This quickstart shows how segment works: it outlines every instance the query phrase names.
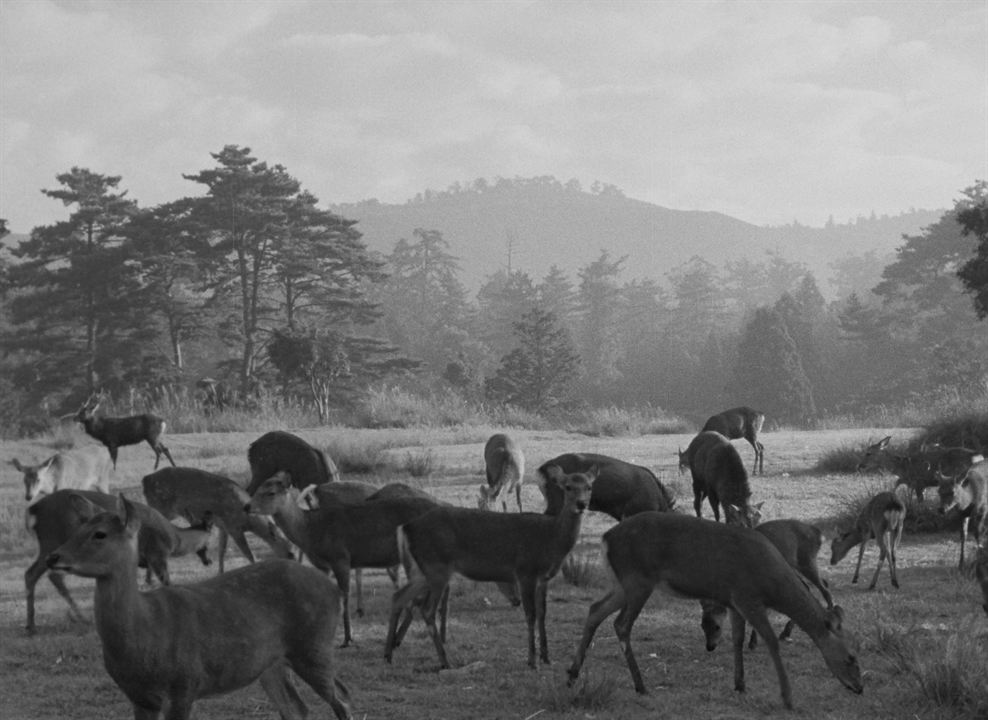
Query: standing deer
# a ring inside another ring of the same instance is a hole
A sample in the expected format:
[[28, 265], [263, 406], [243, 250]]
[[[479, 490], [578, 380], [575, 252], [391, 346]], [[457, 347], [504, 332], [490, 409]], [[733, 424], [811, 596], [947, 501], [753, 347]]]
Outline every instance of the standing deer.
[[289, 474], [292, 484], [301, 491], [310, 485], [340, 481], [339, 469], [327, 454], [311, 445], [300, 437], [284, 431], [272, 431], [261, 436], [250, 445], [248, 451], [248, 460], [251, 471], [251, 479], [247, 489], [248, 495], [253, 495], [262, 483], [280, 470]]
[[91, 445], [75, 449], [57, 452], [42, 463], [31, 466], [23, 465], [15, 458], [10, 461], [13, 466], [22, 473], [25, 487], [25, 500], [32, 504], [39, 496], [52, 493], [61, 489], [97, 490], [108, 494], [110, 477], [112, 471], [110, 459], [104, 449], [98, 446]]
[[298, 494], [284, 472], [278, 472], [260, 485], [247, 506], [248, 512], [270, 515], [293, 543], [299, 546], [316, 568], [333, 574], [343, 599], [344, 647], [352, 642], [349, 611], [349, 580], [351, 568], [388, 568], [400, 564], [396, 536], [397, 527], [436, 507], [435, 501], [419, 498], [383, 499], [357, 504], [331, 504], [312, 510], [303, 510], [298, 504]]
[[409, 614], [412, 604], [423, 603], [422, 614], [443, 669], [449, 667], [442, 636], [435, 624], [436, 612], [455, 572], [473, 580], [518, 584], [528, 627], [528, 665], [535, 669], [535, 629], [538, 625], [541, 662], [549, 664], [545, 619], [547, 584], [556, 574], [578, 538], [584, 512], [590, 503], [593, 485], [598, 475], [596, 469], [568, 474], [557, 466], [549, 466], [545, 472], [564, 494], [563, 507], [557, 516], [532, 513], [502, 514], [473, 509], [441, 506], [401, 526], [398, 531], [398, 545], [409, 582], [394, 593], [385, 650], [385, 659], [391, 663], [393, 651], [400, 639], [397, 629], [399, 616]]
[[703, 431], [692, 440], [686, 452], [689, 457], [694, 498], [694, 508], [697, 518], [701, 517], [701, 509], [704, 498], [708, 500], [716, 520], [720, 521], [720, 508], [724, 509], [725, 521], [739, 523], [753, 528], [759, 522], [761, 503], [753, 506], [750, 502], [751, 491], [746, 470], [737, 450], [724, 435], [713, 431]]
[[[27, 603], [27, 633], [35, 633], [35, 585], [47, 571], [49, 579], [70, 607], [70, 617], [77, 622], [83, 619], [65, 583], [61, 573], [48, 570], [45, 561], [47, 555], [69, 539], [77, 529], [96, 514], [117, 507], [117, 498], [100, 492], [76, 490], [61, 490], [41, 497], [27, 511], [27, 528], [35, 534], [39, 547], [38, 556], [24, 574]], [[147, 568], [147, 582], [150, 582], [150, 573], [154, 573], [163, 584], [169, 584], [168, 559], [195, 551], [206, 565], [205, 545], [209, 537], [210, 520], [189, 528], [177, 528], [152, 509], [140, 504], [133, 504], [134, 510], [144, 521], [138, 537], [137, 550], [141, 566]]]
[[107, 447], [115, 470], [116, 466], [118, 447], [131, 445], [146, 441], [156, 454], [154, 469], [158, 468], [163, 453], [173, 467], [175, 464], [169, 451], [160, 438], [165, 431], [166, 423], [159, 417], [152, 414], [144, 414], [119, 418], [109, 417], [96, 417], [95, 413], [102, 401], [98, 396], [92, 396], [83, 405], [78, 412], [75, 419], [82, 424], [86, 433]]
[[764, 474], [763, 464], [764, 460], [764, 447], [757, 437], [761, 431], [765, 417], [763, 413], [746, 406], [739, 406], [714, 415], [707, 419], [701, 430], [717, 432], [729, 439], [745, 439], [753, 447], [755, 454], [755, 459], [752, 470], [752, 474]]
[[896, 476], [895, 488], [901, 485], [905, 485], [913, 490], [918, 501], [922, 502], [925, 488], [937, 486], [937, 480], [924, 446], [915, 456], [907, 454], [901, 455], [890, 451], [891, 436], [887, 436], [877, 442], [867, 446], [856, 468], [858, 472], [879, 470], [889, 472]]
[[869, 590], [875, 588], [883, 564], [888, 557], [892, 585], [898, 589], [896, 549], [900, 541], [906, 515], [906, 507], [893, 493], [888, 491], [876, 494], [860, 512], [853, 526], [848, 530], [843, 532], [832, 541], [830, 565], [835, 565], [856, 545], [861, 544], [854, 574], [851, 583], [857, 583], [864, 552], [869, 538], [874, 538], [880, 547], [880, 557]]
[[250, 565], [193, 585], [139, 592], [133, 575], [137, 562], [134, 540], [141, 525], [132, 504], [123, 499], [119, 513], [101, 513], [87, 522], [68, 541], [48, 556], [47, 565], [53, 570], [96, 579], [95, 614], [107, 672], [133, 704], [135, 718], [150, 720], [165, 715], [172, 720], [188, 720], [195, 700], [243, 688], [257, 679], [283, 718], [306, 716], [307, 708], [286, 671], [289, 667], [331, 706], [338, 720], [350, 718], [347, 689], [334, 675], [331, 650], [341, 605], [336, 587], [317, 571], [283, 559]]
[[486, 443], [484, 451], [485, 469], [487, 484], [479, 487], [478, 508], [488, 510], [493, 509], [499, 496], [501, 496], [502, 511], [507, 512], [507, 496], [513, 491], [516, 497], [519, 512], [522, 512], [521, 489], [524, 475], [525, 459], [520, 445], [506, 434], [500, 433], [491, 436]]
[[982, 536], [988, 522], [988, 463], [982, 461], [956, 477], [942, 479], [939, 488], [941, 504], [941, 512], [946, 513], [955, 508], [959, 510], [961, 517], [959, 570], [964, 567], [966, 537], [970, 526], [974, 534], [976, 547], [980, 547]]
[[784, 707], [792, 709], [792, 691], [779, 651], [779, 643], [766, 616], [767, 607], [787, 615], [812, 638], [834, 676], [849, 689], [859, 694], [863, 689], [858, 661], [848, 650], [842, 632], [843, 612], [839, 606], [825, 610], [767, 537], [750, 529], [676, 514], [646, 512], [627, 519], [605, 532], [602, 539], [602, 556], [614, 583], [606, 595], [591, 605], [573, 663], [568, 670], [570, 685], [576, 680], [598, 626], [610, 615], [620, 610], [614, 626], [637, 692], [647, 692], [630, 641], [633, 624], [656, 587], [677, 597], [713, 600], [731, 609], [735, 688], [739, 693], [745, 690], [743, 651], [746, 623], [750, 623], [764, 640], [776, 668]]
[[[778, 519], [759, 524], [755, 530], [765, 536], [779, 551], [785, 561], [818, 589], [822, 595], [828, 608], [834, 608], [834, 603], [827, 581], [820, 577], [817, 559], [823, 540], [822, 532], [816, 527], [795, 519]], [[715, 650], [720, 638], [724, 619], [728, 608], [713, 601], [701, 601], [703, 612], [701, 623], [706, 639], [706, 647], [708, 651]], [[779, 640], [788, 640], [795, 624], [790, 618], [779, 636]], [[757, 634], [753, 629], [749, 642], [749, 648], [754, 648], [757, 642]]]
[[596, 479], [593, 486], [588, 509], [605, 513], [618, 520], [646, 510], [668, 511], [673, 509], [674, 501], [668, 490], [648, 468], [596, 453], [566, 453], [548, 461], [538, 468], [537, 475], [540, 489], [546, 500], [546, 514], [557, 516], [563, 507], [564, 493], [560, 487], [552, 478], [548, 471], [553, 466], [560, 468], [565, 474], [586, 473], [596, 467]]
[[278, 557], [293, 558], [290, 544], [277, 530], [269, 519], [247, 513], [244, 508], [250, 497], [236, 482], [220, 475], [189, 467], [164, 468], [142, 478], [142, 488], [148, 504], [168, 519], [182, 517], [191, 524], [199, 523], [209, 514], [219, 528], [219, 572], [223, 574], [228, 538], [232, 538], [234, 543], [249, 562], [254, 563], [255, 559], [244, 533], [250, 531], [267, 543]]

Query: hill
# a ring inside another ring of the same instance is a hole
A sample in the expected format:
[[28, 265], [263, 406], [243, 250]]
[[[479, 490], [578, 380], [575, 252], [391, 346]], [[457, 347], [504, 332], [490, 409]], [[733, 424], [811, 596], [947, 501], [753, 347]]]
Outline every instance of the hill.
[[[586, 192], [544, 177], [528, 180], [500, 181], [495, 185], [426, 193], [404, 204], [385, 204], [374, 200], [334, 206], [333, 210], [356, 221], [369, 248], [388, 254], [401, 237], [412, 241], [415, 228], [440, 231], [462, 266], [461, 279], [469, 289], [477, 289], [484, 278], [509, 264], [539, 281], [554, 263], [575, 279], [577, 270], [596, 259], [604, 248], [615, 258], [626, 256], [625, 279], [649, 277], [661, 280], [671, 270], [697, 255], [717, 266], [744, 258], [759, 263], [768, 251], [808, 266], [826, 294], [834, 260], [874, 252], [878, 258], [889, 259], [905, 234], [915, 234], [938, 219], [944, 211], [911, 211], [894, 217], [862, 218], [847, 224], [813, 228], [796, 224], [780, 227], [759, 227], [717, 212], [675, 210], [625, 197], [618, 189], [607, 187], [601, 192]], [[885, 263], [874, 267], [876, 281]]]

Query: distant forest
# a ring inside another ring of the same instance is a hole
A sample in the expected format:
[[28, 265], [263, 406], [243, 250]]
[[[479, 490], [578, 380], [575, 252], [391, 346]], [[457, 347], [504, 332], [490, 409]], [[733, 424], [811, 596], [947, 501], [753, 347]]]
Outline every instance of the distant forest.
[[[587, 261], [564, 257], [537, 275], [494, 262], [477, 286], [464, 284], [462, 263], [440, 226], [417, 226], [382, 248], [370, 249], [361, 232], [362, 218], [324, 208], [285, 168], [254, 158], [249, 148], [230, 145], [212, 155], [212, 166], [185, 177], [203, 193], [147, 208], [128, 199], [123, 178], [72, 167], [43, 192], [69, 209], [68, 220], [35, 228], [0, 259], [0, 323], [4, 352], [0, 362], [0, 426], [8, 428], [73, 411], [93, 391], [143, 398], [152, 406], [158, 394], [179, 388], [221, 388], [228, 402], [246, 403], [259, 393], [276, 393], [312, 405], [325, 423], [376, 386], [395, 385], [420, 393], [451, 393], [475, 403], [509, 403], [537, 413], [560, 413], [579, 406], [652, 406], [696, 420], [731, 405], [749, 404], [763, 410], [771, 423], [811, 426], [821, 418], [931, 397], [986, 395], [988, 335], [977, 313], [978, 275], [957, 273], [975, 261], [986, 231], [970, 218], [988, 216], [988, 190], [982, 181], [963, 191], [961, 200], [917, 233], [900, 237], [889, 256], [867, 248], [850, 267], [837, 270], [849, 279], [868, 270], [878, 279], [866, 289], [851, 280], [825, 294], [808, 263], [771, 251], [707, 258], [693, 252], [660, 275], [643, 274], [632, 237], [611, 244], [604, 235]], [[628, 201], [614, 186], [596, 185], [587, 190], [549, 178], [507, 181], [513, 193], [548, 183], [553, 189], [589, 203]], [[443, 196], [444, 204], [488, 191], [463, 185]], [[720, 228], [738, 227], [737, 221], [707, 212], [691, 214]], [[424, 195], [408, 205], [425, 205], [437, 199]]]

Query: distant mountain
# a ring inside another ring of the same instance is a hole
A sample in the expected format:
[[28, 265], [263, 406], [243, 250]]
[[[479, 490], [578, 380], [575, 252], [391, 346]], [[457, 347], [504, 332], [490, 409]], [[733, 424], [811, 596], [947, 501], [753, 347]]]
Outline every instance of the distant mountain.
[[524, 271], [538, 282], [554, 263], [576, 280], [576, 271], [596, 259], [605, 248], [613, 259], [626, 255], [624, 279], [651, 277], [663, 281], [666, 273], [697, 255], [720, 267], [725, 261], [746, 258], [759, 263], [769, 251], [808, 265], [825, 294], [833, 260], [874, 251], [878, 257], [889, 257], [900, 244], [903, 233], [914, 235], [937, 220], [944, 211], [911, 211], [895, 217], [860, 218], [854, 223], [817, 228], [801, 226], [759, 227], [717, 212], [674, 210], [626, 197], [611, 186], [603, 192], [587, 192], [563, 185], [553, 179], [539, 178], [500, 182], [495, 186], [428, 193], [402, 205], [384, 204], [374, 200], [334, 206], [332, 210], [356, 221], [369, 248], [389, 254], [400, 237], [412, 241], [415, 228], [440, 231], [462, 266], [461, 279], [468, 289], [476, 290], [487, 276], [508, 265], [509, 251], [512, 268]]

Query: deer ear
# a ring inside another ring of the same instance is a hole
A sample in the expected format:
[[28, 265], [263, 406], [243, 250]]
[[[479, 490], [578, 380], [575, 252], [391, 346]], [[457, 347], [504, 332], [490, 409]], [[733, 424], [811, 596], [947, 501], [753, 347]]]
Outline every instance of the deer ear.
[[878, 449], [882, 449], [886, 448], [889, 444], [891, 440], [891, 436], [885, 436], [878, 444]]
[[139, 529], [141, 524], [139, 517], [137, 515], [135, 505], [128, 500], [121, 493], [118, 497], [118, 506], [121, 510], [120, 516], [125, 523], [127, 535], [135, 535]]
[[558, 465], [553, 464], [546, 466], [544, 472], [548, 478], [558, 483], [564, 476], [562, 469]]
[[300, 492], [297, 498], [297, 503], [300, 508], [312, 510], [317, 509], [320, 507], [319, 501], [316, 495], [316, 484], [311, 484]]
[[9, 465], [10, 464], [23, 473], [25, 471], [25, 467], [21, 465], [18, 459], [14, 458], [9, 461]]
[[98, 514], [103, 512], [103, 508], [96, 505], [81, 495], [72, 492], [69, 499], [72, 508], [82, 521], [86, 521]]
[[597, 479], [599, 475], [599, 468], [597, 464], [593, 464], [589, 469], [586, 474], [589, 476], [591, 483]]

